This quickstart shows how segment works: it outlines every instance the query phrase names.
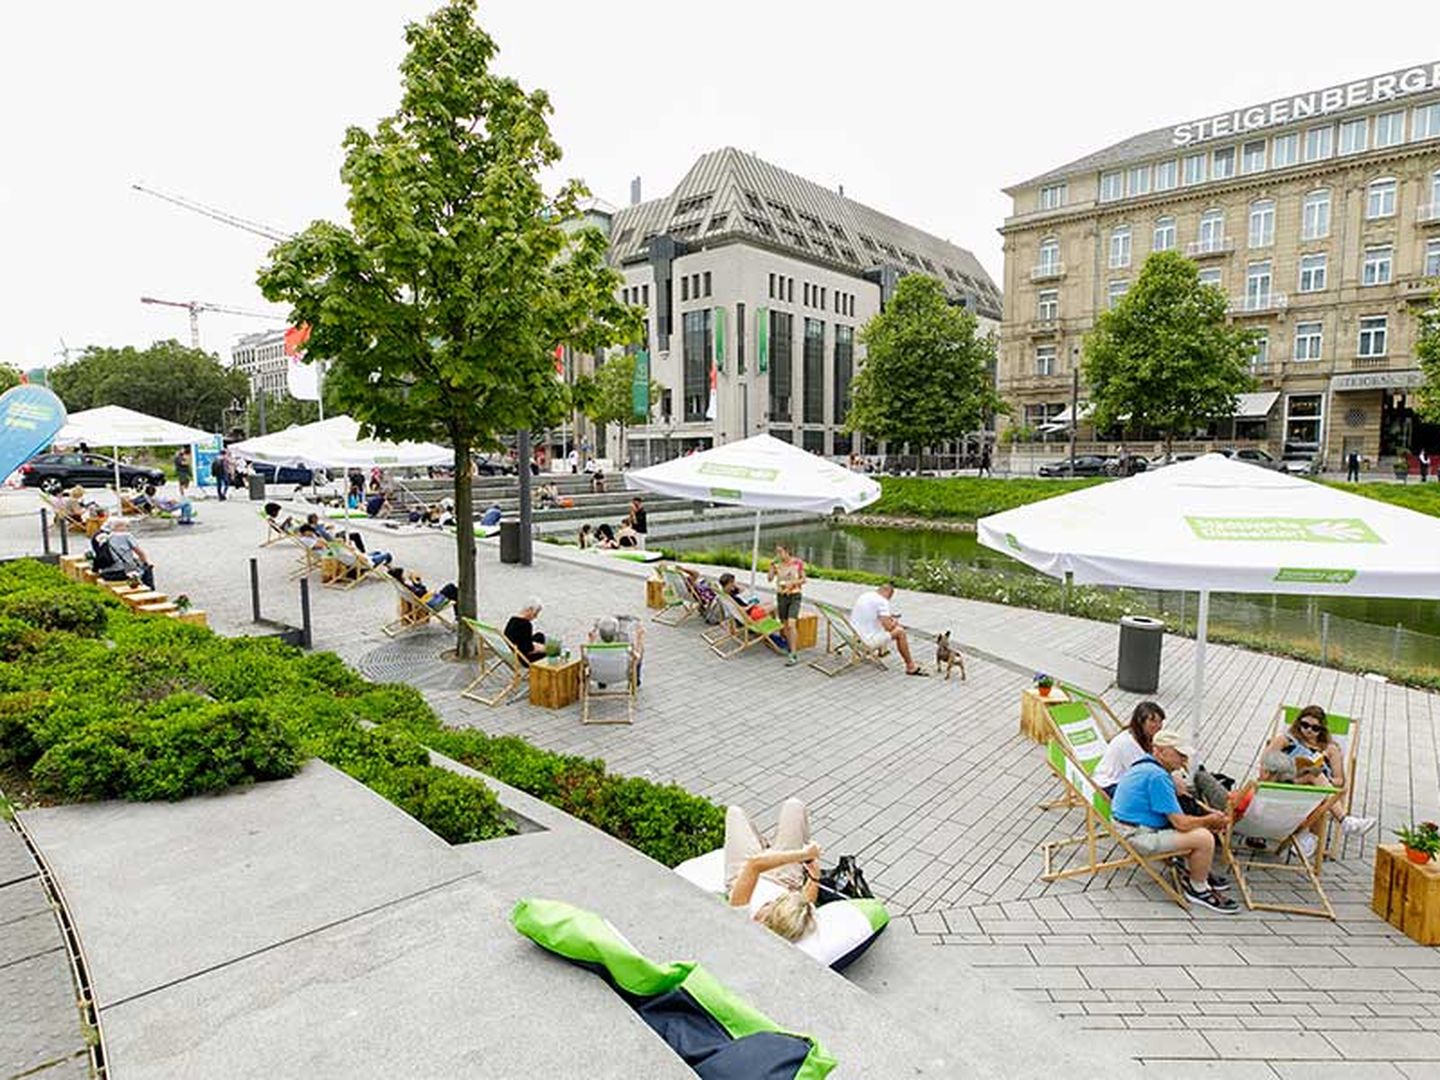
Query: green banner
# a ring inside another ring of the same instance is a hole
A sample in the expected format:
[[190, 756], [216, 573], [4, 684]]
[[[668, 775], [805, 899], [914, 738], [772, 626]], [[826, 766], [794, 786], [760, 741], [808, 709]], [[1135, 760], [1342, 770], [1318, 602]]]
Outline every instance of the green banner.
[[1297, 568], [1281, 567], [1272, 579], [1278, 582], [1289, 582], [1319, 584], [1347, 584], [1355, 579], [1356, 573], [1354, 569], [1332, 568]]
[[635, 353], [634, 375], [632, 385], [632, 412], [635, 417], [648, 417], [650, 413], [650, 369], [648, 352], [642, 349]]
[[1333, 544], [1375, 544], [1385, 542], [1360, 518], [1225, 517], [1187, 516], [1186, 521], [1198, 539], [1211, 541], [1299, 542]]
[[726, 308], [718, 307], [713, 310], [714, 365], [717, 372], [724, 372], [726, 344], [725, 340]]
[[767, 308], [761, 307], [756, 310], [757, 327], [756, 334], [757, 358], [757, 370], [761, 373], [767, 372], [769, 364], [769, 312]]

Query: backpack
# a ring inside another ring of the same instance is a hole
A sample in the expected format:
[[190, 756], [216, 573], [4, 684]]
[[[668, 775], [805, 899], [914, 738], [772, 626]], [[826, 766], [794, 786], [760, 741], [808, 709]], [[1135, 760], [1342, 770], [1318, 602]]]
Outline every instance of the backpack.
[[224, 463], [222, 458], [216, 457], [210, 462], [210, 475], [214, 478], [219, 479], [224, 473]]
[[110, 547], [107, 534], [100, 533], [91, 539], [92, 559], [92, 569], [98, 573], [113, 568], [117, 561], [114, 553]]

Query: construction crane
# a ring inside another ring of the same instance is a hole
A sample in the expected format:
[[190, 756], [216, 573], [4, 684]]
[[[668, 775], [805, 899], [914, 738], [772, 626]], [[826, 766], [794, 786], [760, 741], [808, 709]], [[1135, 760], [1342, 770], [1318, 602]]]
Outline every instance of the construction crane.
[[288, 321], [285, 317], [269, 313], [204, 302], [192, 301], [183, 302], [142, 296], [139, 301], [144, 304], [161, 305], [186, 309], [189, 313], [191, 342], [192, 349], [200, 349], [199, 324], [199, 314], [203, 311], [284, 322]]
[[202, 215], [235, 228], [278, 242], [293, 238], [294, 234], [277, 229], [180, 196], [154, 190], [137, 183], [132, 183], [132, 189]]

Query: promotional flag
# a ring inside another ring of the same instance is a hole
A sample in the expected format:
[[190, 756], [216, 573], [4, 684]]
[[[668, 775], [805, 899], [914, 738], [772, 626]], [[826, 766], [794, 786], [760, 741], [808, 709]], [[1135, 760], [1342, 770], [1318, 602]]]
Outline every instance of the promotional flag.
[[634, 374], [632, 384], [632, 412], [635, 417], [648, 417], [650, 412], [649, 381], [649, 358], [647, 350], [638, 350], [635, 354]]
[[14, 386], [0, 395], [0, 478], [8, 477], [13, 471], [51, 443], [66, 421], [66, 410], [60, 399], [46, 387], [28, 384]]
[[710, 371], [709, 384], [709, 396], [706, 415], [706, 419], [712, 421], [716, 419], [717, 401], [717, 370], [716, 366], [712, 364]]
[[555, 374], [558, 381], [564, 381], [565, 374], [564, 355], [564, 345], [557, 345], [555, 349]]
[[300, 400], [320, 400], [319, 375], [319, 364], [311, 364], [304, 361], [304, 346], [310, 335], [310, 328], [307, 324], [297, 327], [287, 327], [284, 336], [284, 351], [287, 363], [287, 389], [291, 397]]

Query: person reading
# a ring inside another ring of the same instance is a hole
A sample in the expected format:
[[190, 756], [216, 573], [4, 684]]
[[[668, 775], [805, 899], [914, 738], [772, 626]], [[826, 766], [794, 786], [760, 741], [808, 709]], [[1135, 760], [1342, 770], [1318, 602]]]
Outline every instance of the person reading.
[[[801, 801], [791, 797], [782, 805], [773, 843], [768, 843], [740, 807], [731, 805], [726, 811], [724, 855], [727, 898], [730, 906], [747, 909], [752, 919], [791, 942], [796, 941], [815, 927], [815, 906], [818, 896], [820, 846], [810, 839], [807, 810]], [[784, 887], [785, 892], [766, 901], [755, 895], [761, 877]]]
[[541, 613], [542, 605], [538, 599], [529, 599], [515, 615], [511, 616], [504, 627], [503, 634], [521, 656], [531, 663], [540, 660], [546, 656], [545, 635], [534, 630], [534, 619]]

